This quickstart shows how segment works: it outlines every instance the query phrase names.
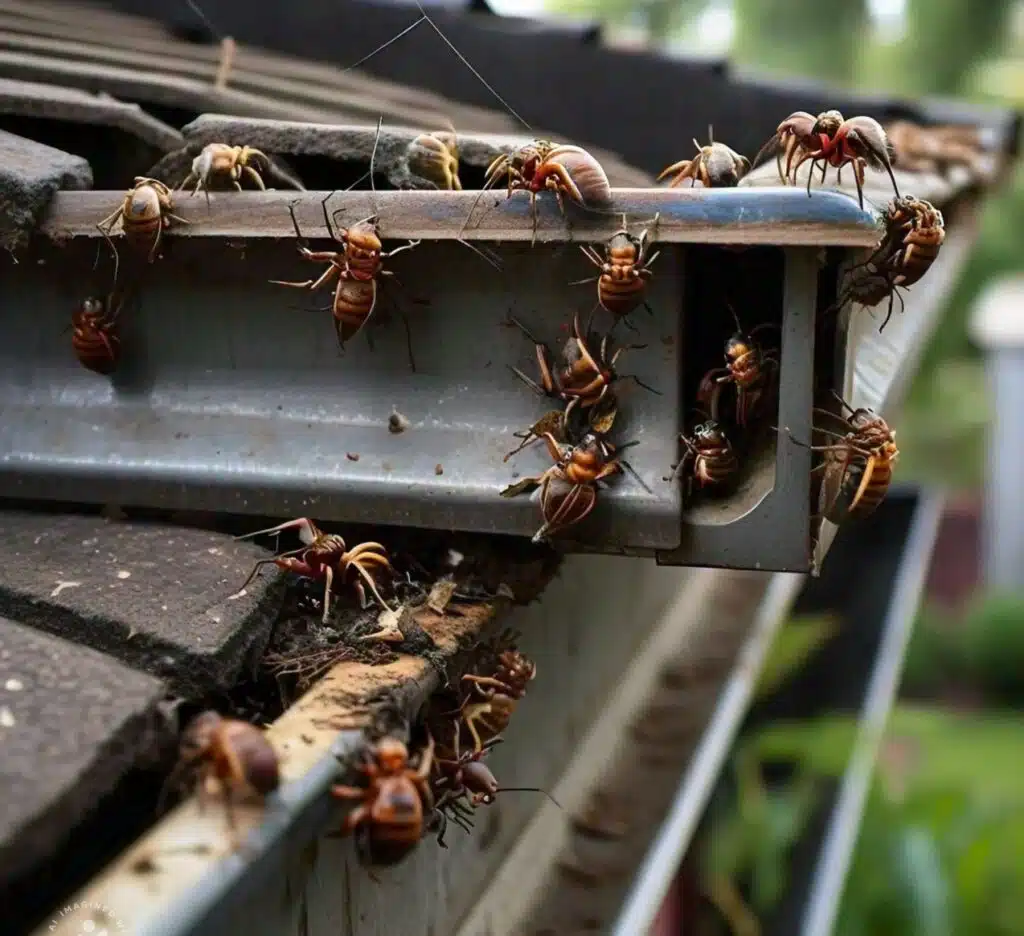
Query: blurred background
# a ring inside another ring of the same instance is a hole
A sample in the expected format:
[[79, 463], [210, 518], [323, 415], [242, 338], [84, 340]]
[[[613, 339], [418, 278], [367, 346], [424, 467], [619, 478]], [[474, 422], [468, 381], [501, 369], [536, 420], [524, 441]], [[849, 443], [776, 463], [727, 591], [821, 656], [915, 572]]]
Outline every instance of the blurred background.
[[[992, 417], [983, 358], [968, 336], [971, 311], [986, 285], [1024, 268], [1024, 171], [1018, 169], [999, 196], [988, 200], [981, 234], [966, 270], [947, 300], [947, 308], [899, 422], [900, 478], [942, 485], [952, 504], [943, 523], [925, 605], [913, 637], [900, 703], [891, 720], [836, 930], [842, 936], [1019, 936], [1024, 930], [1024, 786], [1018, 777], [1024, 755], [1024, 597], [989, 593], [980, 581], [980, 502], [984, 483], [986, 430]], [[601, 19], [617, 41], [686, 56], [728, 55], [738, 67], [911, 97], [939, 96], [1024, 107], [1024, 3], [1013, 0], [529, 0], [490, 0], [501, 12]], [[720, 792], [702, 842], [689, 861], [698, 896], [686, 932], [757, 934], [786, 891], [792, 847], [805, 831], [823, 786], [844, 770], [852, 741], [854, 722], [831, 717], [804, 724], [772, 724], [747, 733], [735, 754], [733, 782]], [[827, 619], [793, 619], [775, 650], [773, 687], [798, 671], [832, 633]], [[765, 783], [769, 765], [775, 776], [784, 764], [786, 782]]]

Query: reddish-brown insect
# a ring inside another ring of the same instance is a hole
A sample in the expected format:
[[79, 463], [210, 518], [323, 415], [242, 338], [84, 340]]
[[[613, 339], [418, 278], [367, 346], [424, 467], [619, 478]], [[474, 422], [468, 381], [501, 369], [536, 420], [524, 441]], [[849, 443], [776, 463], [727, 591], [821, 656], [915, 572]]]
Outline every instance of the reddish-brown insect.
[[736, 332], [727, 339], [724, 350], [726, 366], [708, 371], [702, 379], [697, 394], [699, 404], [709, 412], [712, 420], [718, 423], [720, 395], [726, 384], [733, 384], [736, 390], [735, 422], [741, 427], [745, 427], [757, 417], [760, 401], [771, 396], [765, 393], [773, 387], [779, 366], [776, 348], [764, 349], [755, 339], [757, 332], [777, 327], [770, 323], [759, 325], [748, 332], [744, 331], [734, 310], [730, 306], [736, 325]]
[[680, 161], [669, 166], [659, 175], [657, 182], [673, 174], [669, 187], [676, 187], [689, 178], [692, 188], [698, 179], [705, 188], [735, 187], [750, 170], [750, 160], [723, 144], [714, 142], [713, 131], [709, 127], [709, 145], [703, 147], [696, 139], [692, 140], [697, 150], [697, 155], [694, 159]]
[[178, 188], [182, 190], [194, 185], [192, 195], [202, 190], [209, 191], [213, 183], [222, 178], [238, 191], [242, 190], [241, 180], [243, 176], [252, 182], [260, 190], [266, 190], [262, 177], [253, 164], [261, 162], [265, 165], [270, 161], [264, 152], [248, 146], [232, 146], [222, 143], [210, 143], [205, 146], [192, 162], [191, 170]]
[[565, 213], [564, 196], [583, 206], [608, 203], [611, 199], [611, 187], [605, 171], [592, 155], [580, 147], [569, 145], [557, 145], [547, 141], [536, 140], [508, 154], [503, 154], [494, 159], [485, 174], [484, 190], [493, 187], [503, 175], [507, 177], [509, 198], [518, 189], [529, 193], [533, 223], [533, 241], [536, 241], [537, 215], [536, 199], [539, 193], [547, 191], [554, 193], [560, 210]]
[[554, 464], [540, 475], [525, 478], [501, 491], [502, 497], [513, 497], [539, 486], [541, 491], [540, 500], [543, 523], [532, 539], [537, 544], [582, 521], [596, 506], [598, 484], [623, 471], [622, 452], [636, 442], [627, 443], [617, 448], [596, 433], [588, 431], [577, 445], [560, 443], [550, 432], [542, 434]]
[[395, 737], [385, 737], [364, 753], [362, 761], [355, 766], [367, 782], [365, 786], [334, 785], [330, 793], [336, 798], [362, 801], [345, 818], [340, 835], [355, 833], [357, 853], [363, 863], [386, 866], [395, 864], [407, 855], [423, 837], [426, 819], [434, 813], [434, 803], [429, 781], [434, 756], [434, 741], [430, 738], [420, 757], [418, 767], [412, 768], [407, 745]]
[[631, 380], [651, 392], [659, 392], [632, 375], [619, 375], [614, 368], [623, 351], [644, 349], [647, 345], [623, 345], [609, 356], [610, 335], [605, 335], [596, 356], [589, 348], [595, 336], [582, 334], [578, 311], [573, 318], [573, 336], [566, 342], [563, 353], [564, 365], [560, 370], [553, 369], [551, 352], [546, 344], [540, 341], [518, 320], [510, 316], [509, 321], [520, 329], [534, 345], [541, 381], [537, 383], [517, 368], [509, 367], [519, 378], [538, 394], [567, 401], [572, 409], [577, 406], [586, 409], [602, 402], [609, 393], [612, 383], [618, 380]]
[[842, 433], [816, 426], [814, 431], [837, 440], [824, 446], [810, 446], [811, 450], [824, 452], [823, 462], [812, 470], [824, 472], [819, 496], [819, 513], [837, 525], [847, 520], [866, 517], [875, 511], [887, 494], [899, 453], [895, 440], [895, 433], [883, 418], [866, 408], [853, 409], [836, 394], [837, 400], [849, 415], [845, 418], [827, 410], [815, 408], [816, 413], [838, 421], [847, 431]]
[[337, 283], [332, 308], [340, 348], [360, 331], [374, 313], [377, 303], [378, 276], [394, 276], [391, 271], [383, 269], [382, 261], [418, 245], [420, 241], [412, 241], [389, 252], [383, 253], [374, 215], [348, 227], [336, 229], [326, 205], [334, 193], [330, 193], [321, 203], [327, 231], [333, 239], [343, 245], [342, 251], [312, 251], [305, 244], [305, 239], [300, 231], [293, 204], [289, 208], [299, 245], [299, 252], [306, 260], [330, 264], [319, 278], [300, 282], [271, 280], [272, 283], [314, 291], [336, 279]]
[[[615, 317], [616, 321], [624, 319], [641, 303], [648, 312], [653, 312], [645, 299], [647, 282], [652, 276], [650, 268], [660, 252], [647, 256], [649, 231], [645, 229], [637, 237], [629, 233], [624, 215], [622, 229], [614, 234], [605, 245], [603, 258], [591, 245], [581, 245], [580, 249], [590, 262], [601, 271], [599, 276], [577, 281], [569, 285], [576, 285], [597, 281], [597, 303]], [[656, 226], [659, 219], [657, 214], [652, 222]]]
[[536, 442], [540, 441], [548, 434], [552, 435], [558, 442], [573, 445], [580, 443], [588, 431], [603, 437], [611, 431], [618, 412], [617, 403], [613, 395], [608, 394], [598, 403], [584, 410], [571, 404], [564, 410], [552, 410], [547, 412], [528, 429], [512, 434], [522, 442], [503, 457], [505, 463], [521, 451]]
[[[768, 142], [755, 159], [755, 165], [759, 163], [762, 154], [775, 147], [780, 175], [784, 181], [795, 181], [797, 171], [804, 161], [811, 161], [807, 189], [809, 196], [815, 165], [821, 163], [823, 176], [830, 165], [840, 171], [847, 164], [852, 166], [860, 205], [863, 209], [863, 189], [866, 167], [884, 169], [889, 175], [898, 198], [899, 192], [892, 168], [893, 156], [892, 146], [882, 126], [872, 118], [861, 115], [847, 120], [838, 110], [829, 110], [815, 116], [807, 112], [799, 111], [792, 114], [778, 126], [776, 133]], [[782, 167], [782, 155], [786, 156], [785, 171]]]
[[120, 359], [121, 342], [117, 326], [117, 318], [120, 311], [120, 304], [110, 313], [107, 306], [113, 299], [104, 300], [90, 297], [84, 300], [80, 307], [72, 313], [72, 347], [77, 358], [82, 366], [98, 374], [108, 376], [116, 370]]
[[839, 308], [849, 300], [873, 308], [888, 297], [889, 303], [886, 316], [879, 330], [883, 330], [891, 318], [895, 300], [899, 300], [902, 310], [903, 298], [899, 291], [917, 283], [928, 271], [938, 255], [945, 238], [944, 221], [941, 212], [928, 202], [911, 195], [893, 199], [887, 209], [885, 219], [886, 231], [877, 248], [864, 263], [852, 268], [848, 285], [843, 290], [836, 304]]
[[258, 561], [242, 588], [243, 590], [264, 565], [273, 564], [287, 571], [315, 580], [325, 580], [323, 622], [327, 623], [330, 610], [330, 599], [337, 575], [338, 585], [349, 582], [352, 570], [358, 577], [352, 582], [362, 605], [366, 605], [365, 585], [384, 609], [391, 610], [379, 592], [375, 578], [380, 572], [389, 573], [393, 570], [385, 547], [375, 542], [361, 543], [350, 551], [341, 535], [323, 533], [310, 518], [298, 518], [268, 529], [240, 536], [239, 540], [296, 529], [304, 546], [296, 550]]
[[471, 691], [461, 706], [459, 711], [462, 721], [473, 741], [472, 754], [480, 755], [505, 731], [518, 704], [525, 694], [529, 683], [536, 677], [536, 664], [519, 651], [510, 649], [502, 652], [491, 675], [465, 674], [461, 682], [471, 684]]
[[692, 471], [687, 475], [688, 481], [695, 481], [699, 487], [718, 487], [729, 482], [738, 471], [739, 461], [725, 432], [719, 424], [712, 419], [696, 426], [691, 436], [682, 435], [680, 438], [686, 449], [678, 464], [674, 465], [672, 474], [664, 480], [672, 481], [686, 470], [692, 461]]
[[153, 262], [156, 257], [161, 237], [164, 231], [169, 228], [172, 222], [188, 224], [187, 220], [174, 214], [171, 191], [165, 184], [157, 180], [143, 177], [135, 177], [133, 188], [126, 193], [121, 205], [96, 226], [109, 242], [111, 233], [118, 222], [128, 243], [140, 249], [148, 249], [148, 261]]
[[175, 769], [194, 776], [200, 806], [215, 792], [220, 792], [224, 802], [230, 829], [234, 835], [235, 822], [232, 804], [235, 796], [256, 794], [261, 797], [276, 791], [280, 783], [279, 762], [276, 753], [260, 729], [246, 722], [225, 718], [213, 711], [206, 711], [197, 716], [184, 731], [181, 737], [179, 766]]

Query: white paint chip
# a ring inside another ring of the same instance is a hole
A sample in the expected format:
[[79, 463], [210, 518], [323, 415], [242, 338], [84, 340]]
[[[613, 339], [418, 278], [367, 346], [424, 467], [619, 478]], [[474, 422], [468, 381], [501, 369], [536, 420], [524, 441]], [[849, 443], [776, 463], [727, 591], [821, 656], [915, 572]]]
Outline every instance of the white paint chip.
[[119, 570], [117, 573], [117, 578], [123, 580], [127, 579], [131, 577], [131, 572], [126, 570]]
[[15, 718], [10, 708], [6, 706], [2, 706], [0, 709], [0, 727], [7, 728], [12, 728], [15, 724]]
[[67, 588], [81, 587], [82, 583], [77, 581], [62, 581], [58, 580], [55, 587], [50, 593], [50, 597], [53, 598], [57, 597], [61, 592]]
[[7, 691], [14, 692], [21, 692], [24, 688], [24, 684], [19, 679], [11, 678], [5, 681], [4, 687]]

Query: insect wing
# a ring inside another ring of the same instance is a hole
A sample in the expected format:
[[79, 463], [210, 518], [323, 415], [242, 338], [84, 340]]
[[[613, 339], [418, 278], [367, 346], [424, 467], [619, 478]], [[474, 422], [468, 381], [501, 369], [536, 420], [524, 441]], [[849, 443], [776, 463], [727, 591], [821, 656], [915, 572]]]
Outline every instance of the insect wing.
[[846, 445], [829, 450], [825, 454], [825, 467], [819, 493], [819, 514], [838, 526], [847, 519], [851, 501], [848, 479], [852, 476], [859, 481], [862, 471], [858, 466], [851, 464], [852, 453]]

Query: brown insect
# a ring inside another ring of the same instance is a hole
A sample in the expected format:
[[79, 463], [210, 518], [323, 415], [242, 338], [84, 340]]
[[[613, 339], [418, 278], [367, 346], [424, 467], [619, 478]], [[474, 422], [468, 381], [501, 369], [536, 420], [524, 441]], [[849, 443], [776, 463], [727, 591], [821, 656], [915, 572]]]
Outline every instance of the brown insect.
[[533, 243], [536, 241], [537, 219], [537, 195], [546, 191], [555, 195], [560, 211], [565, 214], [564, 196], [580, 205], [603, 204], [611, 201], [611, 188], [606, 173], [594, 157], [584, 149], [570, 145], [557, 145], [550, 142], [538, 140], [528, 144], [509, 154], [502, 154], [492, 161], [485, 175], [484, 190], [493, 187], [502, 176], [507, 176], [508, 197], [519, 189], [529, 193], [533, 223]]
[[501, 491], [502, 497], [513, 497], [539, 486], [541, 491], [540, 500], [543, 524], [533, 537], [533, 542], [539, 543], [582, 521], [596, 505], [598, 484], [622, 472], [625, 463], [622, 458], [623, 450], [638, 443], [627, 443], [617, 448], [596, 433], [588, 431], [578, 444], [572, 445], [560, 442], [550, 433], [544, 433], [543, 437], [554, 464], [540, 475], [525, 478]]
[[680, 161], [669, 166], [659, 175], [656, 181], [660, 181], [668, 176], [674, 175], [668, 187], [676, 187], [689, 178], [692, 189], [698, 179], [705, 188], [735, 187], [750, 170], [750, 160], [725, 145], [713, 141], [713, 130], [709, 126], [709, 145], [703, 147], [696, 139], [692, 140], [697, 150], [697, 155], [694, 159]]
[[913, 172], [929, 172], [944, 174], [953, 166], [961, 166], [977, 177], [983, 174], [983, 147], [977, 128], [964, 126], [940, 126], [926, 127], [907, 121], [896, 121], [886, 126], [886, 132], [891, 143], [895, 154], [894, 164], [899, 168]]
[[183, 732], [180, 745], [180, 760], [172, 777], [182, 771], [194, 777], [197, 795], [201, 808], [218, 787], [222, 796], [231, 832], [236, 833], [232, 799], [240, 795], [266, 796], [276, 790], [280, 783], [279, 760], [262, 730], [246, 722], [225, 718], [213, 711], [205, 711], [196, 717]]
[[120, 304], [108, 315], [108, 306], [113, 299], [104, 300], [90, 297], [85, 299], [79, 308], [72, 313], [71, 325], [72, 331], [72, 347], [77, 358], [82, 366], [98, 374], [108, 376], [116, 370], [120, 357], [121, 343], [117, 326], [117, 318], [120, 311]]
[[[828, 167], [833, 166], [840, 172], [847, 163], [852, 166], [860, 205], [863, 209], [863, 189], [866, 167], [884, 169], [889, 175], [898, 198], [899, 192], [892, 167], [893, 149], [883, 127], [871, 117], [861, 116], [845, 119], [839, 110], [828, 110], [816, 116], [804, 111], [795, 112], [779, 124], [775, 135], [765, 145], [755, 159], [754, 165], [760, 164], [762, 154], [774, 148], [781, 179], [794, 182], [800, 165], [808, 159], [811, 163], [807, 186], [809, 196], [816, 163], [821, 164], [823, 181]], [[783, 154], [786, 158], [785, 171], [782, 166]]]
[[563, 348], [564, 366], [557, 370], [553, 367], [551, 351], [545, 343], [540, 341], [518, 320], [510, 316], [508, 321], [518, 327], [534, 345], [540, 376], [540, 384], [515, 367], [509, 367], [524, 383], [540, 395], [557, 398], [568, 402], [570, 408], [581, 407], [585, 409], [602, 402], [610, 392], [611, 385], [618, 380], [631, 380], [649, 391], [660, 395], [659, 392], [632, 375], [619, 375], [614, 367], [623, 351], [644, 349], [647, 345], [623, 345], [609, 356], [610, 335], [605, 335], [596, 356], [590, 349], [590, 343], [595, 336], [589, 333], [584, 337], [577, 312], [573, 319], [573, 334]]
[[723, 428], [713, 420], [696, 425], [691, 436], [682, 435], [680, 438], [686, 450], [679, 462], [673, 468], [672, 474], [664, 480], [672, 481], [682, 474], [692, 460], [692, 471], [687, 478], [702, 487], [719, 487], [729, 482], [739, 469], [739, 462], [732, 446]]
[[536, 677], [536, 664], [518, 650], [508, 649], [499, 654], [496, 666], [490, 675], [464, 674], [461, 682], [471, 684], [470, 692], [458, 710], [462, 721], [473, 741], [472, 754], [481, 755], [506, 730], [519, 701], [524, 697], [529, 683]]
[[148, 262], [154, 262], [162, 234], [173, 223], [190, 224], [187, 220], [174, 214], [171, 191], [165, 184], [155, 179], [136, 177], [133, 188], [126, 193], [121, 205], [106, 218], [98, 223], [97, 227], [111, 245], [116, 257], [117, 252], [109, 238], [116, 224], [120, 221], [122, 231], [128, 243], [140, 249], [148, 248]]
[[574, 445], [581, 441], [588, 430], [602, 437], [611, 432], [617, 413], [617, 403], [613, 395], [608, 394], [598, 403], [585, 410], [571, 405], [565, 410], [552, 410], [547, 412], [528, 429], [513, 433], [514, 437], [522, 440], [518, 446], [504, 456], [503, 463], [507, 461], [530, 445], [543, 439], [546, 434], [551, 434], [557, 441]]
[[363, 753], [363, 759], [355, 766], [366, 782], [365, 786], [334, 785], [330, 791], [335, 798], [361, 801], [345, 818], [339, 834], [344, 835], [355, 833], [357, 853], [364, 864], [387, 866], [396, 864], [416, 846], [423, 836], [427, 818], [433, 815], [434, 803], [429, 781], [434, 756], [434, 742], [430, 737], [415, 769], [411, 765], [407, 745], [395, 737], [385, 737]]
[[838, 394], [833, 394], [848, 414], [845, 418], [831, 411], [815, 407], [814, 411], [840, 423], [846, 431], [841, 433], [816, 426], [814, 431], [837, 440], [824, 446], [808, 446], [812, 451], [824, 452], [823, 460], [812, 472], [823, 472], [819, 498], [819, 514], [835, 524], [868, 516], [875, 511], [887, 494], [899, 453], [895, 440], [895, 433], [883, 418], [867, 408], [852, 409]]
[[328, 623], [330, 608], [330, 599], [336, 576], [339, 585], [349, 580], [349, 574], [354, 570], [357, 577], [352, 583], [363, 607], [367, 604], [365, 586], [384, 609], [392, 610], [380, 594], [374, 577], [381, 572], [389, 573], [393, 571], [385, 547], [376, 542], [365, 542], [348, 551], [345, 540], [339, 535], [323, 533], [310, 518], [298, 518], [267, 529], [237, 537], [239, 540], [296, 529], [303, 546], [296, 550], [258, 561], [241, 589], [249, 584], [263, 566], [271, 564], [304, 577], [325, 582], [323, 622]]
[[[627, 229], [625, 216], [623, 216], [623, 227], [611, 237], [605, 245], [603, 258], [592, 245], [581, 245], [580, 249], [590, 262], [601, 271], [600, 275], [571, 283], [577, 285], [596, 281], [598, 304], [615, 317], [616, 321], [625, 319], [637, 306], [642, 305], [650, 313], [654, 314], [645, 299], [647, 282], [652, 276], [650, 268], [660, 252], [647, 256], [648, 242], [648, 230], [644, 230], [637, 236], [631, 235]], [[657, 225], [660, 215], [656, 215], [652, 224]]]
[[919, 281], [928, 271], [938, 255], [945, 238], [943, 215], [931, 203], [913, 196], [905, 196], [892, 200], [885, 214], [885, 233], [877, 248], [865, 262], [851, 269], [849, 282], [835, 304], [837, 308], [851, 300], [868, 307], [875, 307], [888, 297], [889, 303], [886, 316], [878, 331], [883, 331], [891, 318], [895, 300], [899, 300], [902, 311], [905, 302], [899, 290], [908, 288]]
[[209, 191], [216, 180], [222, 179], [229, 183], [236, 191], [242, 191], [241, 180], [243, 176], [252, 182], [260, 190], [266, 190], [261, 174], [251, 163], [262, 161], [265, 167], [269, 162], [268, 156], [260, 150], [246, 146], [232, 146], [222, 143], [208, 143], [193, 160], [190, 172], [178, 187], [180, 191], [194, 185], [192, 195], [202, 190]]
[[719, 421], [719, 403], [722, 390], [728, 384], [734, 384], [736, 391], [736, 405], [735, 422], [744, 428], [756, 417], [759, 404], [765, 397], [765, 392], [772, 387], [779, 368], [777, 348], [764, 349], [755, 339], [757, 332], [778, 327], [770, 322], [756, 326], [748, 332], [744, 331], [735, 312], [730, 306], [736, 326], [736, 332], [727, 339], [724, 350], [726, 366], [708, 371], [702, 379], [697, 394], [699, 404], [709, 412], [712, 420]]
[[413, 241], [388, 252], [382, 252], [382, 245], [376, 225], [377, 217], [373, 216], [360, 221], [347, 228], [335, 228], [326, 206], [332, 191], [321, 203], [326, 226], [331, 238], [343, 245], [342, 251], [313, 251], [309, 249], [299, 228], [293, 204], [288, 206], [297, 237], [301, 256], [309, 261], [330, 264], [319, 278], [300, 282], [271, 280], [272, 283], [314, 291], [337, 279], [332, 309], [339, 346], [344, 349], [345, 343], [360, 331], [374, 313], [377, 303], [378, 277], [395, 275], [390, 271], [383, 269], [382, 261], [418, 245], [419, 241]]
[[459, 150], [456, 134], [453, 127], [449, 132], [436, 132], [420, 134], [409, 144], [407, 161], [410, 169], [414, 174], [434, 184], [438, 189], [462, 191], [462, 186], [459, 177]]

